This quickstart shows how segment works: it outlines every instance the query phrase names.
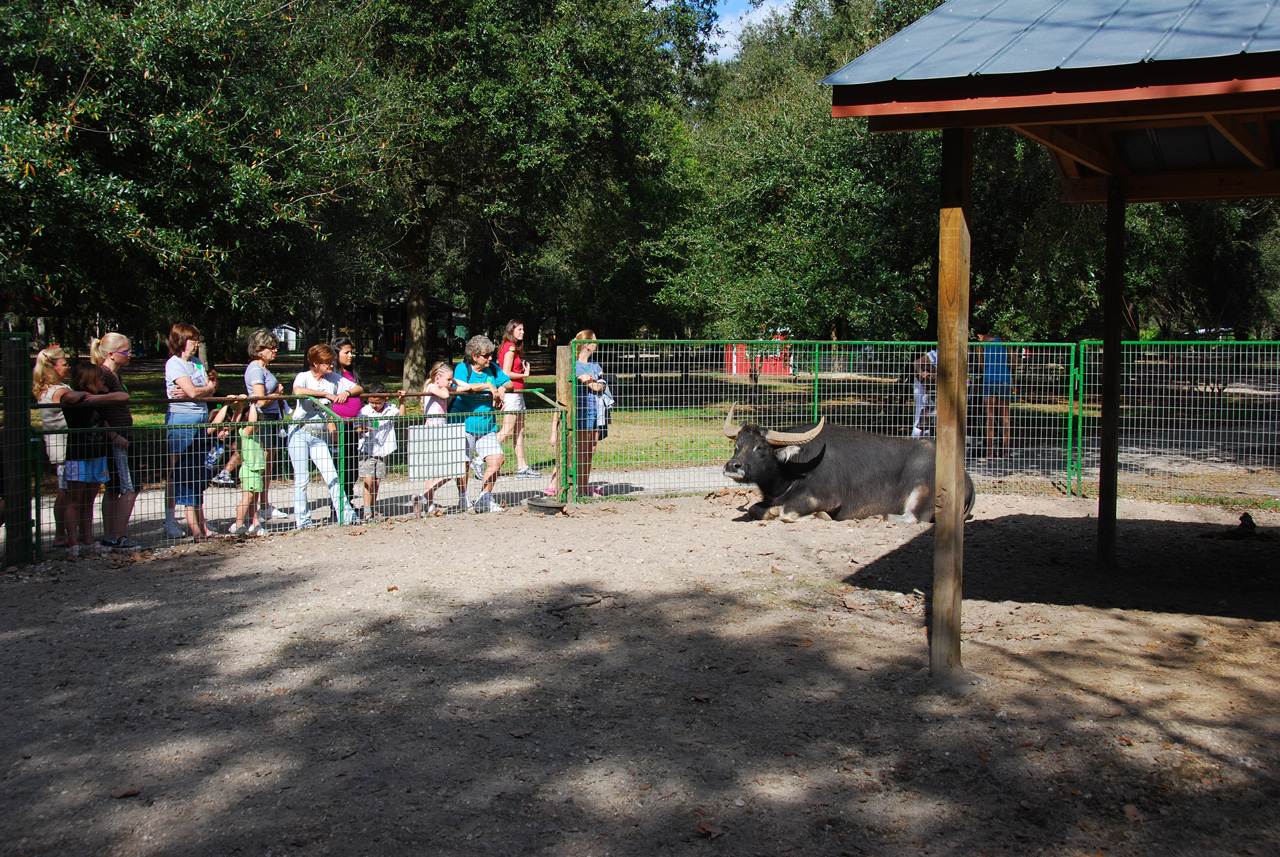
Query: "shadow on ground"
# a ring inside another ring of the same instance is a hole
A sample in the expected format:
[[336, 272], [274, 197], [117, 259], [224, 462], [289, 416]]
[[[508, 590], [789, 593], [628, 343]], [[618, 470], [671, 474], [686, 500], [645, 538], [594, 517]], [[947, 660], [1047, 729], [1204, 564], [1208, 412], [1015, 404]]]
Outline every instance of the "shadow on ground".
[[[945, 693], [924, 674], [924, 647], [892, 645], [901, 617], [823, 615], [829, 601], [792, 600], [786, 612], [753, 593], [693, 588], [622, 597], [554, 585], [459, 602], [432, 585], [430, 574], [376, 598], [352, 596], [345, 611], [313, 604], [312, 593], [331, 587], [361, 588], [358, 572], [320, 574], [318, 565], [343, 560], [319, 554], [281, 563], [274, 573], [245, 573], [235, 557], [198, 555], [111, 572], [89, 563], [4, 587], [4, 786], [0, 796], [0, 849], [5, 854], [557, 854], [1022, 854], [1054, 842], [1051, 853], [1196, 853], [1275, 844], [1275, 778], [1257, 770], [1218, 781], [1213, 788], [1158, 778], [1148, 765], [1107, 743], [1060, 746], [1044, 736], [1072, 730], [1089, 707], [1027, 688], [1021, 717], [1001, 721], [982, 699], [982, 681]], [[1226, 599], [1240, 606], [1220, 614], [1272, 618], [1277, 597], [1250, 583], [1263, 569], [1222, 568], [1138, 583], [1089, 573], [1087, 541], [1064, 533], [1061, 544], [1008, 544], [1001, 520], [970, 525], [968, 597], [1049, 600], [1105, 606], [1200, 610]], [[923, 584], [920, 545], [913, 541], [855, 577], [906, 591]], [[1054, 582], [996, 572], [1021, 562], [1038, 567], [1057, 550]], [[1276, 747], [1275, 725], [1241, 716], [1229, 725]], [[1089, 653], [1120, 672], [1134, 669], [1130, 653], [1103, 645]]]

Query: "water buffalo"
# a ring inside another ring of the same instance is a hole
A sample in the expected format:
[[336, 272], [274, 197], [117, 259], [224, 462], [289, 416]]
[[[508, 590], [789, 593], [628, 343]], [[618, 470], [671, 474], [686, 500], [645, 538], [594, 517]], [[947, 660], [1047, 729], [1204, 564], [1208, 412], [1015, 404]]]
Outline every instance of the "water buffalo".
[[[778, 518], [789, 523], [809, 514], [839, 521], [877, 516], [908, 523], [933, 521], [936, 446], [932, 439], [883, 436], [824, 422], [801, 424], [779, 432], [748, 424], [734, 425], [732, 406], [723, 426], [725, 435], [736, 440], [734, 454], [724, 468], [725, 475], [739, 483], [754, 483], [761, 491], [763, 499], [748, 511], [756, 519]], [[966, 472], [966, 516], [974, 503], [974, 487]]]

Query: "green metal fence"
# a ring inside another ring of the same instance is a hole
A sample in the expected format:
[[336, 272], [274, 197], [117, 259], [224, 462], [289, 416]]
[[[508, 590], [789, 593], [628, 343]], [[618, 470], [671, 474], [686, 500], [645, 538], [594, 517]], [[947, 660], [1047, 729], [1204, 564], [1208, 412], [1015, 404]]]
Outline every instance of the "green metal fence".
[[[777, 428], [825, 417], [828, 421], [882, 434], [932, 436], [936, 411], [929, 357], [936, 344], [923, 342], [768, 342], [602, 341], [593, 358], [605, 370], [616, 402], [607, 434], [595, 453], [593, 481], [605, 495], [647, 496], [717, 490], [731, 484], [720, 472], [733, 447], [721, 431], [730, 406], [735, 406], [735, 420]], [[996, 346], [1005, 352], [1011, 372], [1007, 455], [1002, 414], [997, 410], [991, 421], [994, 445], [987, 446], [987, 408], [981, 392], [981, 366], [976, 347], [971, 358], [971, 393], [968, 409], [966, 463], [979, 489], [988, 493], [1068, 492], [1075, 424], [1074, 345], [1057, 343], [1009, 343]]]
[[[1244, 505], [1274, 505], [1280, 502], [1280, 342], [1124, 342], [1120, 430], [1119, 491], [1121, 496], [1181, 502], [1208, 502]], [[1102, 343], [1089, 341], [1080, 345], [1082, 386], [1080, 455], [1083, 493], [1096, 495], [1098, 475], [1098, 425], [1101, 401]]]
[[[508, 508], [552, 489], [561, 496], [648, 497], [711, 492], [732, 486], [721, 471], [733, 448], [722, 427], [731, 406], [736, 420], [777, 428], [820, 419], [888, 435], [933, 434], [931, 343], [764, 341], [601, 341], [592, 359], [602, 366], [614, 401], [606, 434], [593, 451], [589, 482], [575, 453], [583, 436], [550, 398], [528, 391], [523, 421], [525, 461], [539, 476], [518, 476], [514, 434], [504, 440], [505, 461], [493, 495]], [[1124, 343], [1120, 494], [1127, 497], [1253, 505], [1280, 503], [1280, 343]], [[974, 343], [970, 350], [966, 464], [980, 493], [1097, 494], [1101, 343]], [[39, 416], [30, 416], [30, 357], [25, 336], [11, 335], [3, 341], [5, 497], [20, 498], [26, 485], [28, 509], [11, 502], [6, 509], [6, 563], [46, 554], [58, 539], [59, 478], [49, 463]], [[423, 488], [441, 479], [432, 499], [441, 515], [459, 513], [457, 479], [470, 465], [454, 451], [446, 462], [444, 433], [429, 432], [421, 413], [392, 418], [396, 443], [370, 509], [383, 517], [414, 514]], [[129, 433], [137, 496], [126, 525], [129, 540], [150, 547], [192, 537], [183, 512], [169, 513], [176, 464], [165, 427], [134, 426]], [[287, 435], [298, 427], [289, 421], [258, 424], [257, 432], [274, 443], [268, 497], [277, 514], [263, 525], [268, 532], [285, 532], [298, 524]], [[366, 507], [356, 431], [329, 434], [325, 447], [343, 481], [344, 500], [358, 509]], [[209, 484], [202, 495], [204, 516], [219, 534], [234, 526], [244, 493], [238, 474], [227, 485]], [[995, 347], [1009, 368], [1007, 444], [1000, 396], [989, 404], [983, 371]], [[214, 480], [237, 449], [239, 429], [199, 426], [205, 453], [224, 446], [222, 457], [205, 475]], [[336, 523], [327, 488], [313, 467], [304, 487], [310, 518], [316, 524]], [[105, 536], [101, 496], [94, 502], [94, 540]], [[470, 499], [476, 500], [477, 481], [469, 477]]]

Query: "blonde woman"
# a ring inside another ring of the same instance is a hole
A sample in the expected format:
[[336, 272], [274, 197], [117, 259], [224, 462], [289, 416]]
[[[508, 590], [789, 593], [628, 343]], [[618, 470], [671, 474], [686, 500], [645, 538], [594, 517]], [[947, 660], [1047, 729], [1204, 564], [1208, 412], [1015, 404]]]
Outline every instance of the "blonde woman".
[[122, 393], [126, 401], [101, 404], [98, 409], [108, 430], [107, 438], [110, 444], [108, 459], [108, 478], [102, 500], [103, 546], [116, 550], [136, 550], [141, 547], [125, 535], [137, 496], [135, 478], [140, 472], [141, 461], [136, 447], [132, 442], [130, 430], [133, 420], [127, 401], [129, 394], [118, 373], [120, 369], [129, 365], [132, 354], [131, 342], [119, 332], [112, 332], [91, 343], [90, 360], [103, 369], [102, 383], [107, 393]]
[[[48, 457], [56, 472], [57, 488], [54, 505], [55, 535], [53, 546], [59, 548], [69, 547], [67, 520], [69, 499], [64, 473], [64, 465], [66, 458], [67, 436], [63, 432], [68, 428], [62, 408], [40, 408], [43, 430], [60, 433], [44, 435], [44, 440]], [[44, 348], [37, 355], [33, 372], [33, 395], [40, 404], [61, 404], [62, 396], [72, 388], [65, 382], [70, 370], [70, 363], [61, 347]]]

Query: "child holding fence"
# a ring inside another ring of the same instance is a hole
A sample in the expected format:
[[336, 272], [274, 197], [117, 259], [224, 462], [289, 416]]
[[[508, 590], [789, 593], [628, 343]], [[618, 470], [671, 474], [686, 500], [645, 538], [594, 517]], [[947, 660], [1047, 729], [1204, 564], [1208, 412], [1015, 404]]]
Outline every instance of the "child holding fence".
[[404, 415], [403, 390], [399, 395], [397, 404], [392, 404], [388, 399], [385, 383], [374, 381], [367, 386], [368, 401], [360, 410], [357, 419], [356, 431], [362, 435], [359, 444], [358, 474], [363, 480], [364, 508], [358, 513], [365, 521], [381, 519], [375, 509], [380, 480], [386, 477], [387, 469], [386, 460], [397, 448], [395, 421], [389, 418]]
[[[426, 414], [426, 426], [446, 427], [449, 403], [454, 377], [453, 369], [446, 363], [442, 361], [434, 364], [431, 369], [424, 390], [426, 397], [424, 401], [424, 410]], [[425, 483], [423, 494], [414, 498], [414, 511], [416, 516], [435, 516], [443, 513], [434, 503], [434, 493], [448, 479], [436, 479]], [[459, 497], [459, 512], [467, 511], [466, 477], [457, 478]]]
[[251, 404], [246, 408], [238, 404], [234, 422], [243, 423], [239, 431], [239, 453], [242, 461], [239, 470], [242, 492], [242, 496], [237, 508], [236, 521], [227, 533], [234, 536], [259, 536], [268, 534], [262, 525], [261, 510], [263, 505], [265, 488], [266, 453], [260, 440], [258, 423], [261, 412], [257, 405]]
[[128, 393], [109, 393], [105, 385], [101, 366], [90, 364], [76, 364], [70, 372], [71, 390], [61, 396], [67, 426], [74, 430], [68, 437], [63, 471], [68, 495], [67, 521], [68, 555], [79, 556], [83, 549], [106, 551], [111, 549], [93, 540], [93, 503], [102, 484], [108, 480], [107, 457], [111, 452], [104, 428], [105, 424], [97, 408], [85, 406], [127, 401]]

